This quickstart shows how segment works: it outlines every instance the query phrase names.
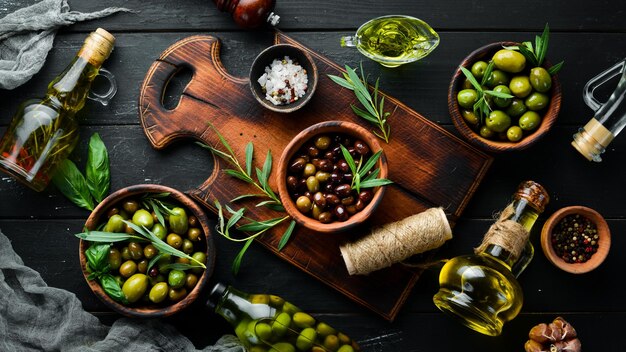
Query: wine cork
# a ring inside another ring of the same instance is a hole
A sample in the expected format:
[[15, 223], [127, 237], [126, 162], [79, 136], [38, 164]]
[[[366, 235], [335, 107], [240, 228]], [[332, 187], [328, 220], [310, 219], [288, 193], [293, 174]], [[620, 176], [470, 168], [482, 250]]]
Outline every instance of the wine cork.
[[364, 275], [402, 261], [413, 255], [425, 252], [439, 247], [452, 237], [450, 225], [442, 208], [432, 208], [394, 223], [387, 224], [379, 228], [374, 229], [370, 234], [352, 243], [346, 243], [339, 248], [350, 275]]
[[95, 32], [93, 32], [86, 38], [84, 43], [78, 54], [78, 56], [83, 58], [89, 62], [92, 66], [100, 67], [104, 61], [108, 58], [113, 49], [115, 42], [115, 37], [107, 31], [99, 27]]

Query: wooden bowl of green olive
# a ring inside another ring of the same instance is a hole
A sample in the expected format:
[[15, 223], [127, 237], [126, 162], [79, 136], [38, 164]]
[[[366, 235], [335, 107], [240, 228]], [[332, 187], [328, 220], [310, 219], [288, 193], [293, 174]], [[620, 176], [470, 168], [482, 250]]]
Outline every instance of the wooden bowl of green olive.
[[77, 235], [81, 238], [79, 249], [80, 262], [86, 282], [99, 299], [109, 307], [121, 314], [132, 317], [153, 318], [172, 315], [190, 305], [198, 296], [214, 270], [215, 248], [207, 218], [202, 209], [183, 193], [165, 186], [144, 184], [131, 186], [112, 193], [95, 208], [85, 223], [85, 232]]
[[448, 92], [448, 106], [454, 125], [464, 138], [473, 144], [487, 151], [500, 152], [526, 149], [545, 135], [555, 122], [560, 110], [561, 102], [561, 85], [557, 75], [549, 72], [551, 65], [545, 61], [542, 66], [537, 66], [518, 51], [511, 49], [523, 44], [512, 42], [496, 42], [479, 48], [466, 57], [454, 73]]

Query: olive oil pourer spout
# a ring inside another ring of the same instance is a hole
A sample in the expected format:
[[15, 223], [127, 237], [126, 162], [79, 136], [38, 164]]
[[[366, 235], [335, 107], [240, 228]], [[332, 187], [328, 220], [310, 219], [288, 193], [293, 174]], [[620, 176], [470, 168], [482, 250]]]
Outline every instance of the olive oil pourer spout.
[[391, 15], [373, 19], [360, 26], [354, 36], [345, 36], [341, 38], [341, 47], [356, 47], [362, 54], [386, 67], [395, 67], [424, 58], [438, 46], [440, 40], [438, 34], [425, 22], [414, 17], [398, 15]]

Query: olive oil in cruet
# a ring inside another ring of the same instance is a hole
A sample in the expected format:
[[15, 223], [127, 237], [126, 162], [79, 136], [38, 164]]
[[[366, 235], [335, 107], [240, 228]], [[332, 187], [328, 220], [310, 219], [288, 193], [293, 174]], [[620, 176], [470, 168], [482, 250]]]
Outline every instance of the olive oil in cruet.
[[79, 137], [76, 113], [82, 109], [89, 94], [91, 85], [95, 77], [100, 73], [108, 80], [111, 86], [108, 92], [103, 95], [93, 93], [88, 97], [106, 105], [115, 93], [117, 89], [114, 78], [110, 72], [100, 68], [113, 49], [115, 38], [103, 29], [99, 28], [88, 36], [79, 52], [66, 69], [49, 84], [44, 98], [28, 100], [22, 103], [13, 118], [5, 134], [0, 141], [0, 169], [36, 191], [42, 191], [46, 187], [61, 161], [69, 155], [77, 143]]
[[354, 36], [342, 37], [341, 46], [355, 47], [365, 56], [387, 67], [395, 67], [418, 60], [426, 56], [438, 46], [440, 40], [438, 34], [425, 22], [419, 19], [408, 16], [393, 15], [376, 18], [367, 22], [360, 27]]
[[[528, 234], [539, 215], [544, 209], [550, 198], [542, 186], [532, 181], [526, 181], [521, 184], [513, 197], [513, 202], [503, 210], [499, 220], [492, 226], [474, 255], [460, 256], [449, 260], [443, 267], [439, 275], [440, 289], [433, 299], [437, 307], [471, 329], [490, 336], [496, 336], [501, 333], [503, 325], [517, 316], [523, 306], [523, 292], [516, 278], [526, 268], [533, 256], [534, 250], [528, 238]], [[516, 238], [505, 237], [503, 227], [521, 235]], [[497, 232], [494, 236], [490, 236], [493, 232]]]

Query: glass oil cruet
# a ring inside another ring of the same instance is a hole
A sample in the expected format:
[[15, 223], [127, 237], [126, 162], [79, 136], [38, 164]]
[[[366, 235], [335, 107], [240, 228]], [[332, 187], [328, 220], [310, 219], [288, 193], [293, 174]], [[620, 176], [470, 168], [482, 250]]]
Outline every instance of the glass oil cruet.
[[[82, 47], [68, 67], [49, 84], [44, 98], [27, 100], [20, 105], [0, 143], [0, 169], [36, 191], [42, 191], [47, 186], [59, 163], [69, 155], [77, 143], [79, 137], [77, 120], [75, 114], [84, 107], [86, 97], [107, 105], [118, 89], [113, 75], [100, 67], [113, 50], [115, 37], [103, 29], [99, 28], [87, 37]], [[101, 95], [90, 91], [92, 82], [99, 73], [111, 84], [107, 93]]]
[[207, 305], [224, 318], [235, 328], [235, 333], [248, 352], [294, 352], [298, 351], [309, 352], [353, 352], [360, 351], [360, 347], [346, 335], [323, 322], [319, 321], [282, 298], [274, 295], [262, 294], [247, 294], [232, 287], [217, 283], [212, 290]]
[[[626, 125], [626, 58], [605, 71], [588, 81], [583, 92], [583, 97], [586, 104], [595, 111], [595, 116], [572, 137], [574, 138], [572, 145], [584, 156], [590, 161], [601, 162], [602, 160], [600, 156], [615, 137], [623, 130]], [[605, 103], [600, 103], [593, 95], [595, 89], [603, 85], [615, 77], [619, 77], [619, 81], [614, 91]]]
[[533, 247], [528, 239], [530, 230], [538, 217], [543, 211], [549, 200], [549, 196], [542, 186], [532, 181], [526, 181], [521, 183], [513, 197], [513, 201], [503, 210], [497, 222], [492, 225], [473, 255], [454, 257], [444, 265], [439, 275], [440, 288], [433, 298], [435, 304], [439, 309], [455, 318], [467, 327], [487, 335], [496, 336], [501, 333], [503, 325], [517, 316], [523, 304], [523, 293], [521, 287], [516, 279], [531, 261], [534, 253]]
[[390, 15], [376, 18], [369, 21], [360, 26], [354, 36], [341, 37], [341, 46], [346, 47], [356, 47], [362, 54], [386, 67], [395, 67], [418, 60], [426, 56], [436, 48], [440, 41], [438, 34], [425, 22], [414, 17], [399, 15]]

